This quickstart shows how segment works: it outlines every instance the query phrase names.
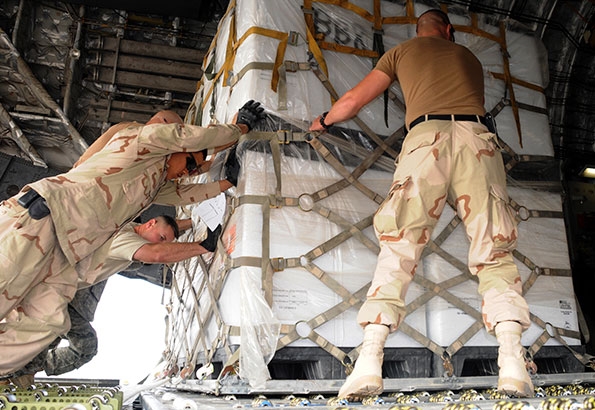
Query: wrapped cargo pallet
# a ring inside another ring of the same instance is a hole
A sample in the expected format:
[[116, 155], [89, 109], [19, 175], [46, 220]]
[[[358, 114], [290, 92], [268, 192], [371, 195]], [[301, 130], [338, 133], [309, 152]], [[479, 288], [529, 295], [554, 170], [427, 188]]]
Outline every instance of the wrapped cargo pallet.
[[[398, 83], [392, 85], [386, 97], [379, 97], [361, 110], [357, 117], [320, 135], [307, 133], [310, 122], [371, 70], [382, 52], [414, 36], [416, 16], [437, 4], [381, 0], [232, 0], [203, 65], [204, 75], [185, 121], [202, 125], [229, 122], [242, 104], [252, 98], [267, 107], [267, 121], [241, 139], [235, 152], [242, 166], [238, 186], [227, 193], [222, 235], [217, 251], [211, 257], [178, 264], [173, 269], [167, 358], [171, 372], [182, 367], [181, 378], [222, 377], [234, 369], [253, 386], [261, 386], [269, 378], [341, 379], [356, 359], [363, 332], [354, 319], [371, 281], [379, 248], [372, 226], [373, 215], [387, 193], [403, 137], [404, 107]], [[520, 241], [515, 255], [532, 315], [532, 326], [522, 340], [533, 355], [553, 344], [580, 345], [577, 308], [572, 287], [558, 182], [550, 176], [554, 163], [544, 91], [547, 81], [547, 60], [541, 43], [514, 21], [500, 21], [459, 8], [445, 8], [457, 31], [457, 42], [467, 46], [483, 62], [487, 108], [496, 118], [510, 182], [510, 205], [518, 213]], [[476, 283], [466, 266], [468, 242], [453, 208], [447, 206], [432, 236], [407, 297], [407, 319], [385, 344], [385, 377], [423, 377], [459, 374], [462, 367], [451, 362], [468, 347], [492, 347], [496, 341], [483, 330]], [[206, 179], [219, 179], [227, 153], [220, 153]], [[178, 212], [199, 218], [190, 206]]]

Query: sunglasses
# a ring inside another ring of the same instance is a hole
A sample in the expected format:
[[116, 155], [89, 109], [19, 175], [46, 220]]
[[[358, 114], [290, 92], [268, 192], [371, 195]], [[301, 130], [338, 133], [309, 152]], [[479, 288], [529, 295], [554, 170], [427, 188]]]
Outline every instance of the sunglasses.
[[192, 154], [188, 154], [188, 156], [186, 158], [186, 169], [188, 172], [188, 174], [192, 174], [194, 172], [198, 169], [198, 165], [196, 161], [196, 160]]

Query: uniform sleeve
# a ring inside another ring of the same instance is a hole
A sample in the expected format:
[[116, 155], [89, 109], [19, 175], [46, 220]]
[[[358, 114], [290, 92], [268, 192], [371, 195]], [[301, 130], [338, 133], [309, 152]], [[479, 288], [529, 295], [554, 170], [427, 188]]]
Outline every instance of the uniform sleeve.
[[173, 206], [193, 204], [215, 197], [221, 193], [219, 182], [217, 181], [209, 183], [199, 184], [181, 184], [175, 181], [168, 181], [160, 190], [154, 201], [156, 204]]
[[138, 136], [138, 151], [141, 155], [146, 152], [172, 153], [175, 152], [193, 152], [237, 142], [241, 134], [240, 127], [230, 124], [222, 124], [206, 127], [184, 124], [153, 124], [142, 127]]
[[129, 230], [122, 231], [115, 235], [114, 239], [110, 248], [108, 258], [114, 260], [118, 260], [133, 261], [133, 257], [137, 250], [144, 245], [150, 243], [150, 242], [144, 239], [131, 229]]
[[88, 148], [75, 163], [72, 168], [74, 168], [78, 166], [84, 162], [93, 155], [103, 149], [108, 143], [115, 134], [124, 129], [130, 126], [138, 126], [141, 124], [129, 122], [124, 123], [119, 123], [112, 126], [104, 133], [91, 144]]
[[398, 51], [398, 47], [394, 47], [386, 52], [379, 60], [374, 68], [375, 69], [380, 71], [388, 75], [392, 82], [397, 80], [395, 63], [396, 61], [396, 54]]

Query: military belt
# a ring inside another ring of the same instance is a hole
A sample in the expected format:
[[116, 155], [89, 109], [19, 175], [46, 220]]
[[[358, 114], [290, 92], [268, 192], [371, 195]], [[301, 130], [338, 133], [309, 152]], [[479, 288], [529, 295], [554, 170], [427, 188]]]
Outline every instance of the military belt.
[[418, 117], [410, 123], [408, 129], [411, 130], [412, 128], [420, 123], [431, 120], [437, 120], [460, 121], [468, 121], [477, 122], [487, 126], [487, 122], [484, 116], [476, 115], [445, 115], [431, 114], [427, 114]]

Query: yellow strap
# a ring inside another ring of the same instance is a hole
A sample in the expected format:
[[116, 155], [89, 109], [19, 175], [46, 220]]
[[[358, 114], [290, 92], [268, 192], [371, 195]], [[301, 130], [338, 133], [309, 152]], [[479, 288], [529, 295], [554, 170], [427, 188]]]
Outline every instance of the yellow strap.
[[324, 75], [328, 77], [328, 68], [327, 66], [321, 50], [318, 45], [311, 31], [309, 29], [307, 32], [307, 36], [309, 48], [312, 53], [314, 58], [318, 64]]
[[[205, 63], [206, 59], [210, 56], [217, 44], [220, 31], [219, 31], [221, 27], [218, 27], [217, 31], [207, 51], [203, 60], [203, 65], [205, 65]], [[236, 5], [236, 1], [235, 0], [231, 0], [229, 3], [228, 8], [223, 16], [222, 15], [221, 21], [224, 21], [230, 13], [234, 10]]]
[[[202, 104], [201, 109], [204, 109], [211, 96], [218, 81], [222, 74], [228, 72], [233, 67], [233, 61], [232, 54], [235, 37], [235, 14], [232, 13], [229, 28], [229, 33], [227, 41], [226, 53], [226, 57], [222, 67], [216, 73], [212, 80], [211, 87], [206, 92]], [[213, 51], [217, 41], [213, 41], [209, 50], [205, 55], [205, 59], [209, 57], [214, 58], [211, 54]], [[226, 17], [231, 11], [235, 9], [235, 0], [232, 0], [226, 13]], [[224, 77], [224, 82], [227, 81], [229, 74]]]
[[357, 6], [350, 2], [345, 0], [317, 0], [318, 3], [324, 3], [333, 5], [341, 7], [347, 10], [351, 11], [365, 19], [370, 22], [374, 22], [374, 16], [372, 15], [366, 10], [358, 6]]
[[310, 33], [314, 33], [315, 31], [314, 20], [314, 11], [312, 7], [312, 0], [304, 0], [304, 3], [302, 9], [304, 14], [304, 18], [306, 22], [306, 27], [308, 34]]
[[516, 98], [513, 85], [509, 62], [508, 53], [506, 45], [506, 31], [505, 24], [502, 20], [500, 23], [500, 34], [503, 41], [501, 44], [501, 50], [504, 63], [503, 65], [504, 69], [505, 82], [510, 96], [510, 100], [513, 113], [515, 120], [518, 135], [519, 139], [519, 144], [521, 148], [523, 148], [523, 144], [520, 120], [519, 113], [519, 109], [516, 102]]
[[373, 18], [374, 26], [374, 30], [382, 30], [382, 22], [381, 7], [380, 0], [374, 0], [374, 20]]
[[[244, 42], [246, 38], [253, 34], [261, 35], [273, 38], [280, 41], [277, 50], [272, 74], [271, 87], [273, 91], [277, 92], [277, 87], [279, 80], [279, 74], [278, 70], [283, 62], [289, 36], [288, 33], [269, 29], [261, 27], [253, 26], [248, 29], [234, 45], [234, 58], [238, 47]], [[233, 66], [233, 60], [229, 66]]]
[[[226, 56], [223, 65], [222, 69], [225, 74], [223, 80], [224, 84], [227, 84], [230, 74], [233, 68], [233, 64], [235, 56], [236, 32], [236, 20], [235, 13], [230, 17], [229, 33], [227, 41], [226, 50]], [[216, 81], [213, 82], [213, 87], [216, 85]]]
[[393, 16], [391, 17], [383, 17], [382, 20], [382, 24], [384, 25], [401, 24], [416, 24], [417, 18], [408, 16]]
[[[511, 75], [510, 76], [509, 80], [514, 84], [527, 88], [543, 93], [545, 93], [545, 91], [543, 87], [516, 78]], [[494, 78], [506, 81], [508, 79], [504, 74], [492, 72], [490, 70], [490, 73]]]

